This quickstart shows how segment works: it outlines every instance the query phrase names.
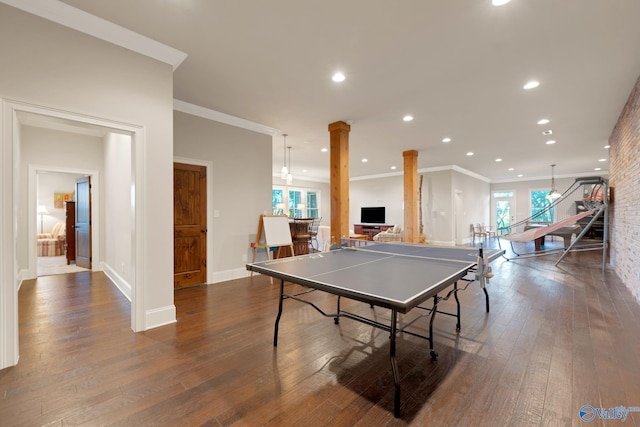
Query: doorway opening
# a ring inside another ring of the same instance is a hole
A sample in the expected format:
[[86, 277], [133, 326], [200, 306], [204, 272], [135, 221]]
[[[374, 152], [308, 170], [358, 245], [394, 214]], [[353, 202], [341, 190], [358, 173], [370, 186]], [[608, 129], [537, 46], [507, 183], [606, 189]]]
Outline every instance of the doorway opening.
[[76, 262], [76, 240], [75, 236], [76, 220], [76, 180], [88, 175], [71, 171], [54, 171], [37, 169], [36, 174], [36, 201], [38, 216], [38, 233], [36, 239], [36, 253], [37, 257], [36, 272], [37, 277], [42, 276], [90, 271], [90, 269], [79, 266]]

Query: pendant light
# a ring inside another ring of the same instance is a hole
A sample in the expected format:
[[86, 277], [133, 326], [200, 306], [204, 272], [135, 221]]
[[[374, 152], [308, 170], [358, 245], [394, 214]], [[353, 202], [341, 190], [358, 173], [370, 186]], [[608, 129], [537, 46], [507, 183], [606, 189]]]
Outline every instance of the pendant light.
[[284, 139], [283, 146], [283, 166], [281, 172], [281, 179], [287, 179], [287, 176], [289, 171], [286, 165], [286, 140], [287, 134], [283, 134]]
[[291, 146], [290, 146], [288, 147], [287, 147], [289, 151], [289, 165], [288, 172], [286, 175], [286, 181], [287, 185], [291, 185], [293, 183], [292, 179], [291, 168], [290, 162], [291, 164]]
[[545, 198], [549, 200], [555, 200], [561, 197], [561, 194], [557, 192], [555, 185], [554, 172], [554, 167], [557, 165], [553, 164], [551, 165], [552, 171], [551, 190], [547, 196]]

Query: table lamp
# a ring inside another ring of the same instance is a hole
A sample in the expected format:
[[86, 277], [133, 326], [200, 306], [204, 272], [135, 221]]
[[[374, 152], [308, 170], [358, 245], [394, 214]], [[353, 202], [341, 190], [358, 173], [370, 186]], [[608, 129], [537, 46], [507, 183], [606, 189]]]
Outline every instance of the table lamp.
[[37, 214], [40, 215], [41, 222], [41, 226], [40, 233], [43, 233], [43, 219], [44, 215], [48, 215], [49, 213], [46, 206], [44, 205], [38, 205], [37, 210]]

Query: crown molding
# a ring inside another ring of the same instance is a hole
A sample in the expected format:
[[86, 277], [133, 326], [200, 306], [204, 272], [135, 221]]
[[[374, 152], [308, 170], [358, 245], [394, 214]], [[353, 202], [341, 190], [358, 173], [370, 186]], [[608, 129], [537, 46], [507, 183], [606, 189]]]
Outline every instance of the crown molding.
[[278, 135], [280, 131], [274, 128], [234, 116], [183, 101], [174, 99], [174, 110], [229, 125], [272, 136]]
[[0, 0], [0, 2], [48, 20], [100, 39], [162, 62], [171, 65], [174, 72], [189, 55], [181, 51], [101, 18], [56, 0]]

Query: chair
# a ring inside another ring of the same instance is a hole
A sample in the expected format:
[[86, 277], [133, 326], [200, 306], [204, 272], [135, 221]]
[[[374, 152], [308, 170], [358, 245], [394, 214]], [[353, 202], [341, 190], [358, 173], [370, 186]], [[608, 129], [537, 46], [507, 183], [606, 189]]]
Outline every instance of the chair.
[[491, 231], [491, 226], [484, 226], [483, 224], [482, 229], [485, 233], [486, 233], [488, 238], [496, 238], [497, 236], [497, 232], [492, 230]]
[[[318, 239], [318, 228], [320, 224], [322, 218], [314, 218], [309, 227], [308, 233], [309, 233], [310, 238], [310, 242], [309, 242], [311, 249], [312, 249], [316, 252], [320, 251]], [[315, 247], [314, 244], [314, 240], [315, 242]]]
[[486, 240], [488, 234], [480, 224], [472, 224], [470, 225], [470, 229], [472, 236], [472, 244], [475, 244], [476, 236]]
[[51, 232], [52, 233], [41, 233], [37, 234], [37, 256], [60, 256], [64, 255], [65, 247], [65, 224], [60, 222], [55, 224]]

